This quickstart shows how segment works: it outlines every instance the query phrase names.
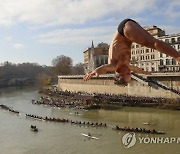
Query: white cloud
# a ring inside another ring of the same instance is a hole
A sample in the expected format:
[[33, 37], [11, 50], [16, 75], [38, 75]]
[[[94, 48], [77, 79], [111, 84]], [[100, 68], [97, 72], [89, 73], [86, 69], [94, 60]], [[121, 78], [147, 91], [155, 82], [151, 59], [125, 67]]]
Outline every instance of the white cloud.
[[12, 36], [8, 36], [3, 39], [6, 39], [4, 40], [8, 42], [12, 40]]
[[[94, 40], [95, 43], [105, 42], [110, 44], [113, 36], [115, 32], [116, 28], [117, 27], [111, 26], [107, 27], [95, 27], [80, 29], [57, 29], [53, 31], [41, 34], [36, 38], [39, 42], [44, 43], [50, 44], [67, 45], [77, 45], [81, 44], [85, 45], [90, 44], [91, 40]], [[167, 34], [173, 34], [178, 32], [179, 30], [180, 32], [180, 27], [164, 25], [162, 25], [158, 26], [163, 29], [164, 29]]]
[[25, 45], [21, 43], [17, 43], [13, 44], [13, 47], [16, 49], [21, 49], [25, 47]]
[[169, 21], [175, 21], [180, 19], [180, 1], [178, 0], [159, 0], [159, 1], [157, 0], [158, 4], [157, 2], [157, 5], [153, 5], [151, 9], [152, 10], [152, 14], [154, 14], [157, 18], [158, 19], [163, 19], [164, 17], [164, 20]]
[[178, 0], [172, 0], [170, 4], [169, 2], [169, 5], [166, 11], [166, 15], [170, 17], [170, 18], [177, 19], [175, 18], [180, 18], [180, 1]]
[[118, 14], [121, 16], [134, 15], [139, 13], [149, 8], [154, 5], [157, 0], [150, 0], [152, 1], [146, 0], [0, 0], [0, 25], [4, 25], [7, 26], [15, 24], [20, 22], [24, 22], [28, 23], [32, 25], [54, 25], [75, 24], [84, 23], [85, 21], [93, 19], [99, 19], [107, 15], [114, 13]]
[[68, 45], [75, 44], [77, 45], [82, 44], [88, 44], [93, 40], [96, 42], [106, 42], [110, 43], [114, 33], [115, 33], [116, 27], [91, 27], [93, 28], [75, 29], [65, 29], [63, 30], [59, 29], [46, 33], [39, 35], [37, 39], [38, 39], [38, 41], [42, 43], [57, 44], [64, 44]]
[[159, 27], [165, 30], [166, 34], [177, 34], [177, 31], [179, 34], [180, 30], [180, 27], [167, 25], [160, 25]]

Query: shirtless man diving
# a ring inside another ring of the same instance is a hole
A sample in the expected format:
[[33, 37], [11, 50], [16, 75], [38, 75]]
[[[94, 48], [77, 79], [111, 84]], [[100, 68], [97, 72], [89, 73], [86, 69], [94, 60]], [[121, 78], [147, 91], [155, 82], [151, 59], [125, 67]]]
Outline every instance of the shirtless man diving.
[[127, 84], [131, 79], [131, 71], [137, 73], [141, 74], [145, 74], [147, 75], [151, 73], [147, 72], [146, 72], [139, 68], [135, 66], [130, 65], [131, 53], [131, 48], [132, 42], [134, 42], [143, 46], [157, 50], [162, 53], [164, 53], [172, 57], [178, 62], [180, 63], [180, 52], [178, 52], [168, 44], [155, 38], [145, 30], [135, 21], [131, 19], [125, 19], [120, 23], [111, 43], [109, 50], [108, 64], [103, 65], [88, 73], [84, 76], [84, 80], [86, 81], [90, 79], [91, 77], [96, 76], [98, 77], [99, 75], [104, 74], [115, 71], [121, 79], [120, 79], [122, 83]]

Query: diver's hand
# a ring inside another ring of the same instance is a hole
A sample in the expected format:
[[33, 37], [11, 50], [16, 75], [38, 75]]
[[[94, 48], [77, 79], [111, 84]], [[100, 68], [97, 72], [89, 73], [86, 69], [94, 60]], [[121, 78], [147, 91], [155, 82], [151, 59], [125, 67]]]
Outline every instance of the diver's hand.
[[84, 76], [83, 79], [85, 81], [87, 81], [88, 80], [94, 76], [99, 77], [99, 74], [97, 70], [96, 69], [92, 71], [91, 71]]

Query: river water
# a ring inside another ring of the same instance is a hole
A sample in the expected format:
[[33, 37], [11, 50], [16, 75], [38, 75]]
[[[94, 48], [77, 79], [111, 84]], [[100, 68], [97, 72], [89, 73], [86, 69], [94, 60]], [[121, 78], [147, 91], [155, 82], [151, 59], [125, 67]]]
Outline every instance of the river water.
[[[79, 111], [82, 115], [77, 116], [69, 113], [73, 113], [76, 111], [69, 109], [61, 109], [30, 104], [32, 99], [39, 99], [40, 95], [37, 88], [28, 87], [22, 88], [12, 87], [14, 88], [6, 88], [0, 89], [0, 104], [4, 104], [16, 110], [20, 111], [21, 115], [16, 115], [0, 108], [0, 154], [153, 154], [180, 154], [180, 143], [175, 142], [171, 143], [147, 143], [148, 140], [141, 144], [138, 138], [148, 137], [155, 138], [160, 137], [168, 139], [172, 137], [176, 138], [180, 137], [180, 111], [174, 111], [143, 108], [125, 108], [113, 111], [103, 110]], [[140, 134], [136, 132], [136, 144], [130, 148], [125, 148], [122, 142], [122, 137], [127, 133], [118, 131], [112, 130], [111, 126], [116, 126], [114, 125], [134, 127], [139, 127], [149, 129], [155, 128], [157, 130], [161, 130], [167, 133], [164, 135]], [[80, 121], [101, 122], [106, 123], [110, 127], [105, 128], [101, 128], [73, 125], [69, 123], [63, 123], [45, 122], [25, 117], [25, 113], [51, 117], [67, 118]], [[86, 134], [89, 132], [100, 139], [98, 140], [89, 139], [81, 135], [82, 132]], [[39, 128], [39, 132], [35, 133], [30, 130], [30, 125], [35, 125]], [[149, 123], [152, 125], [143, 125], [144, 121]]]

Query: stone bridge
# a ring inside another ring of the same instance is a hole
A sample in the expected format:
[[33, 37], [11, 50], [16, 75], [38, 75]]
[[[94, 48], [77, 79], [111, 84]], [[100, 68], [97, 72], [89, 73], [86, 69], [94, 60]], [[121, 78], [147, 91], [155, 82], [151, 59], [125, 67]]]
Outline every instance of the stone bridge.
[[83, 81], [83, 77], [82, 75], [74, 76], [58, 76], [58, 88], [63, 90], [76, 91], [80, 91], [94, 93], [92, 92], [104, 93], [125, 94], [131, 95], [134, 96], [144, 96], [157, 97], [176, 98], [180, 97], [180, 72], [176, 72], [178, 73], [155, 73], [151, 75], [147, 76], [138, 75], [136, 74], [132, 74], [132, 79], [130, 83], [126, 87], [117, 85], [114, 82], [114, 74], [103, 75], [97, 78], [95, 77], [88, 81]]

